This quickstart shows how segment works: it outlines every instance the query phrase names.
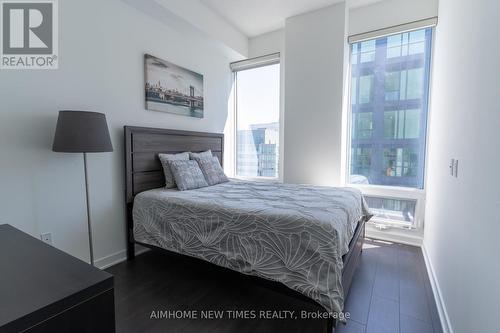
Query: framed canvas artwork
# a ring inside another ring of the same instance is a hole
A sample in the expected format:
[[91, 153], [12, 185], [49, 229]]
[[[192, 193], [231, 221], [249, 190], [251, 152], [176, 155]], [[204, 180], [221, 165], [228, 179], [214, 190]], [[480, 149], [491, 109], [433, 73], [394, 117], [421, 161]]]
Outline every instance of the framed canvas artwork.
[[204, 112], [203, 75], [150, 55], [145, 54], [145, 89], [146, 109], [151, 110], [198, 118], [203, 118]]

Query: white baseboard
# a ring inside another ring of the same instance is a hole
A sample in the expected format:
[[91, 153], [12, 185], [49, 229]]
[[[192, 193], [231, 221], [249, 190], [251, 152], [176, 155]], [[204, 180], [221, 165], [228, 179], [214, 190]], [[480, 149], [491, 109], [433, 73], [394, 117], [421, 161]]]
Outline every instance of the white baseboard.
[[446, 307], [437, 278], [436, 277], [434, 269], [427, 252], [424, 244], [422, 247], [422, 251], [427, 270], [433, 293], [441, 323], [442, 328], [444, 333], [452, 333], [454, 332], [450, 321]]
[[[114, 253], [95, 260], [95, 266], [100, 269], [103, 270], [121, 262], [125, 261], [127, 259], [126, 250], [126, 249]], [[142, 247], [136, 245], [135, 250], [135, 254], [138, 255], [145, 252], [149, 250], [148, 248]]]

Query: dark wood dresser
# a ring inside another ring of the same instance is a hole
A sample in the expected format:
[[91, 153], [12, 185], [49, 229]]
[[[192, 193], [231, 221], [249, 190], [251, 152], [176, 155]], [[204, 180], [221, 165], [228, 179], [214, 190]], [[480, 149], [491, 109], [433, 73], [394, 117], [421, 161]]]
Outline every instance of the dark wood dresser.
[[69, 255], [26, 234], [7, 224], [2, 224], [0, 228], [0, 333], [11, 332], [69, 332], [73, 333], [88, 332], [115, 332], [113, 276]]

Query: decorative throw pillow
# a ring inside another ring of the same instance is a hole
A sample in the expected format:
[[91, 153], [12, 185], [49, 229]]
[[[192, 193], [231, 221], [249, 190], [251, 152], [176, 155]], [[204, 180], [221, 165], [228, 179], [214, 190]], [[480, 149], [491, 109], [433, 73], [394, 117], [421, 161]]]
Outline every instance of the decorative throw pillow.
[[161, 162], [163, 169], [165, 177], [166, 184], [166, 188], [172, 188], [176, 187], [175, 180], [173, 176], [169, 165], [169, 161], [180, 160], [189, 160], [189, 155], [188, 151], [183, 153], [175, 154], [159, 154], [158, 156]]
[[189, 152], [189, 158], [193, 160], [197, 158], [209, 158], [213, 156], [213, 155], [211, 151], [212, 150], [208, 150], [203, 152], [197, 153]]
[[208, 158], [195, 158], [196, 162], [198, 163], [203, 174], [209, 186], [221, 183], [228, 182], [229, 180], [225, 174], [221, 166], [217, 157], [213, 156]]
[[182, 191], [187, 190], [199, 188], [208, 186], [204, 176], [197, 162], [193, 160], [173, 160], [169, 162], [171, 171], [178, 189]]

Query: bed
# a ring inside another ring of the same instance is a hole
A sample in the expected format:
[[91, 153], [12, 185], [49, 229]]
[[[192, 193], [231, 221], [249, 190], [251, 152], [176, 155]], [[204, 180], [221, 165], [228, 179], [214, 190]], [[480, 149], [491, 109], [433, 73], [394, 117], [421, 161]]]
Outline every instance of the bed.
[[[210, 149], [223, 162], [223, 134], [217, 134], [133, 127], [125, 126], [125, 145], [128, 258], [134, 259], [134, 243], [203, 260], [245, 274], [254, 276], [272, 288], [315, 303], [322, 310], [333, 314], [342, 312], [344, 297], [347, 293], [361, 252], [364, 235], [364, 224], [371, 217], [360, 192], [354, 189], [282, 184], [275, 182], [253, 182], [234, 180], [225, 183], [190, 191], [167, 190], [163, 188], [164, 180], [161, 165], [157, 157], [158, 153], [198, 152]], [[332, 315], [327, 322], [327, 331], [332, 333], [335, 323]]]

